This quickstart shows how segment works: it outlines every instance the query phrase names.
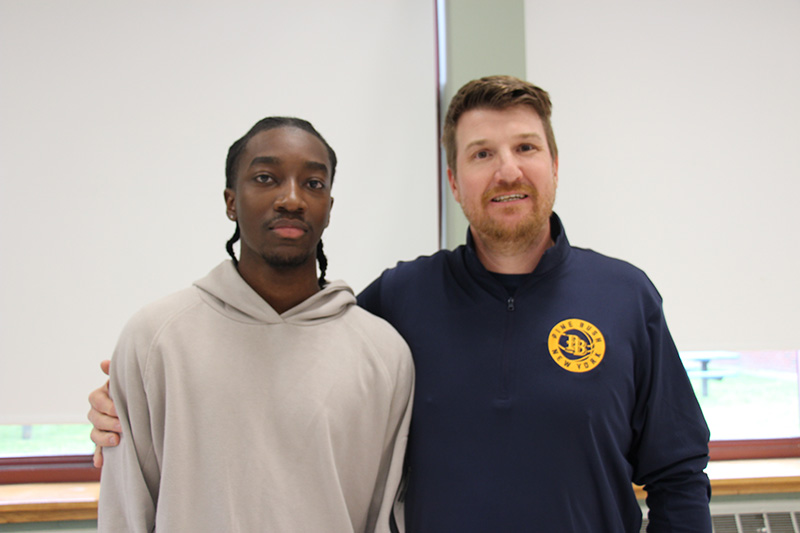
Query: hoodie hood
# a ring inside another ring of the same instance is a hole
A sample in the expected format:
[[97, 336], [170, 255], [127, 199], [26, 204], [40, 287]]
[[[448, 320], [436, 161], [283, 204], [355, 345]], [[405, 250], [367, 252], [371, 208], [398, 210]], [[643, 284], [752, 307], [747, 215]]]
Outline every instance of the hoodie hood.
[[274, 324], [283, 323], [306, 326], [314, 325], [334, 319], [346, 312], [349, 307], [357, 303], [352, 289], [342, 281], [333, 281], [320, 291], [282, 314], [278, 314], [263, 298], [250, 287], [240, 275], [231, 260], [226, 260], [216, 267], [206, 276], [193, 284], [200, 292], [202, 298], [222, 313], [235, 320], [246, 322]]

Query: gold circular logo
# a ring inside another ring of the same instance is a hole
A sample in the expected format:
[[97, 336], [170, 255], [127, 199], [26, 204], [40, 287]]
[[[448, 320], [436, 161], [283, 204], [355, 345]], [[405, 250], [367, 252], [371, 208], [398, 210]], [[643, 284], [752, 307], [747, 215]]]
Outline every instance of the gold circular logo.
[[552, 328], [548, 338], [549, 353], [555, 362], [564, 369], [571, 372], [580, 373], [591, 371], [599, 365], [605, 355], [605, 341], [601, 332], [592, 324], [584, 320], [572, 318], [562, 321]]

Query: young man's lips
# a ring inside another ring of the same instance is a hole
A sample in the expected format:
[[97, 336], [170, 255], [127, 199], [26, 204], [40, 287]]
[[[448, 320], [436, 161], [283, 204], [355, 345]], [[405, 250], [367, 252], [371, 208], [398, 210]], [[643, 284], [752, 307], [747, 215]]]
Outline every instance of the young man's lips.
[[280, 219], [275, 221], [269, 225], [269, 229], [284, 238], [298, 238], [305, 234], [308, 230], [308, 226], [300, 220]]

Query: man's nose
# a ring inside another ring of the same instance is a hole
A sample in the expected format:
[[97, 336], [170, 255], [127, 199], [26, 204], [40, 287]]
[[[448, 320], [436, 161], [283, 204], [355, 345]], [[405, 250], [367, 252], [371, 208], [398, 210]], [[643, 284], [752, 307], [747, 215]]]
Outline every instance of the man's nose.
[[304, 211], [306, 207], [306, 203], [302, 193], [301, 185], [296, 180], [288, 179], [284, 183], [276, 200], [275, 205], [276, 209], [295, 212], [296, 211]]
[[509, 151], [500, 151], [498, 159], [498, 167], [496, 171], [496, 176], [498, 180], [505, 182], [512, 182], [519, 178], [522, 174], [518, 159]]

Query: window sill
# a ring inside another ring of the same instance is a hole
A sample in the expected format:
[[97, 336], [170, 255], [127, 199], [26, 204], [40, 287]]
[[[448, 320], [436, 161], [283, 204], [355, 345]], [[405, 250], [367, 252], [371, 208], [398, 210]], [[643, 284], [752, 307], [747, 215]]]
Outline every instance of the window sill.
[[99, 482], [82, 482], [78, 483], [44, 483], [0, 485], [0, 524], [11, 523], [45, 522], [58, 521], [91, 520], [97, 519], [97, 503], [99, 495]]
[[[725, 496], [794, 493], [800, 493], [800, 458], [781, 458], [711, 461], [706, 470], [711, 482], [712, 492], [712, 499], [716, 496]], [[639, 486], [634, 487], [638, 499], [644, 499], [646, 495], [645, 491]]]
[[[79, 483], [44, 483], [0, 485], [0, 524], [9, 523], [87, 520], [97, 519], [97, 502], [99, 494], [99, 482], [83, 482]], [[800, 458], [712, 461], [707, 468], [714, 496], [800, 493]], [[635, 487], [637, 498], [643, 499], [645, 494], [641, 487]]]

